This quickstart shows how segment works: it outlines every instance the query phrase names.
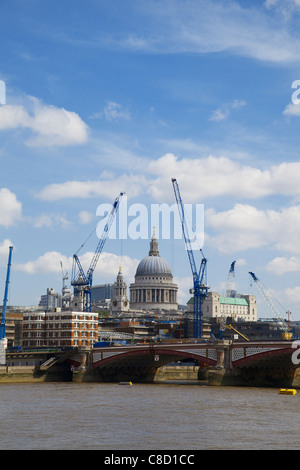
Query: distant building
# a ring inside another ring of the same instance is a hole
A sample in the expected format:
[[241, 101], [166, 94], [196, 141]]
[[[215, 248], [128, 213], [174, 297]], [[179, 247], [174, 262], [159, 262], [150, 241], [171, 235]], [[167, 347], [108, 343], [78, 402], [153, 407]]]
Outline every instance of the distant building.
[[57, 309], [56, 311], [36, 312], [28, 312], [23, 314], [23, 347], [39, 347], [43, 346], [56, 347], [62, 347], [67, 346], [71, 347], [78, 346], [90, 346], [98, 340], [98, 315], [90, 312], [82, 312], [64, 311]]
[[103, 284], [101, 285], [96, 285], [92, 286], [91, 291], [91, 302], [94, 303], [100, 302], [104, 301], [108, 299], [112, 299], [113, 295], [113, 285], [111, 284]]
[[[257, 322], [257, 310], [256, 297], [253, 295], [247, 295], [237, 294], [237, 297], [225, 297], [216, 292], [208, 292], [207, 297], [203, 301], [201, 308], [202, 317], [211, 318], [225, 318], [230, 317], [236, 321], [246, 321]], [[192, 297], [188, 303], [188, 311], [193, 311], [193, 299]]]
[[[7, 310], [6, 317], [6, 332], [5, 336], [7, 340], [8, 347], [15, 346], [22, 346], [22, 332], [23, 320], [23, 316], [21, 312], [14, 311], [8, 312]], [[3, 316], [1, 312], [0, 318]]]
[[39, 301], [39, 306], [43, 308], [45, 310], [51, 310], [62, 306], [62, 297], [60, 294], [56, 293], [55, 292], [53, 288], [47, 288], [47, 294], [41, 296], [40, 303]]

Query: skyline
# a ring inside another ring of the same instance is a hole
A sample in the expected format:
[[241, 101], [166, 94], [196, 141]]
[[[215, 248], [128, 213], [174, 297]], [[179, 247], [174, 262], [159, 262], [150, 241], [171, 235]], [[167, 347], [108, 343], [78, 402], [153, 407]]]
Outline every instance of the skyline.
[[[102, 204], [111, 204], [120, 192], [126, 192], [129, 207], [138, 204], [150, 209], [153, 204], [176, 204], [170, 178], [177, 178], [184, 204], [204, 204], [204, 253], [208, 260], [208, 282], [213, 291], [224, 292], [231, 261], [236, 260], [236, 289], [243, 294], [257, 295], [259, 317], [273, 316], [247, 273], [251, 270], [292, 314], [291, 320], [300, 320], [300, 184], [299, 134], [300, 122], [300, 66], [300, 34], [297, 29], [300, 17], [300, 1], [294, 0], [241, 1], [180, 0], [115, 1], [109, 4], [103, 0], [76, 1], [6, 0], [0, 5], [2, 50], [0, 68], [0, 79], [5, 85], [5, 103], [0, 105], [0, 292], [3, 297], [9, 244], [14, 246], [9, 301], [10, 305], [36, 305], [49, 286], [59, 292], [62, 287], [61, 262], [71, 278], [72, 257], [98, 225], [97, 207]], [[148, 252], [152, 229], [150, 223], [148, 229], [149, 239], [108, 239], [94, 274], [94, 284], [115, 282], [120, 265], [127, 285], [133, 282], [138, 263]], [[159, 252], [169, 263], [179, 288], [179, 302], [189, 301], [192, 276], [183, 239], [168, 240], [159, 238]], [[80, 252], [80, 259], [87, 268], [99, 239], [94, 234]]]

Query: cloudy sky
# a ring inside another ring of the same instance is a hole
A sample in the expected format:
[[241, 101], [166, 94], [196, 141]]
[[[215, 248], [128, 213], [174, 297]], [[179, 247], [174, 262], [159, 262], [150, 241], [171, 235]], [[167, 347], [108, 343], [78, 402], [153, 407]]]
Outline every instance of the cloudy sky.
[[[205, 204], [203, 251], [208, 260], [208, 282], [213, 290], [224, 292], [231, 261], [236, 260], [235, 286], [239, 292], [258, 295], [260, 317], [273, 316], [247, 272], [253, 271], [268, 290], [272, 291], [281, 303], [283, 311], [290, 310], [295, 320], [300, 319], [300, 126], [300, 0], [112, 0], [3, 0], [0, 6], [1, 44], [0, 79], [5, 86], [5, 96], [0, 107], [0, 289], [3, 296], [9, 245], [14, 245], [10, 297], [10, 303], [17, 305], [36, 305], [48, 286], [60, 292], [62, 285], [61, 262], [71, 278], [72, 255], [83, 245], [78, 254], [86, 269], [99, 240], [94, 230], [99, 222], [98, 205], [111, 203], [122, 190], [126, 192], [129, 222], [137, 223], [136, 207], [146, 207], [149, 215], [154, 204], [175, 204], [171, 178], [177, 178], [183, 201], [190, 204]], [[94, 284], [114, 281], [120, 264], [128, 284], [133, 281], [138, 261], [148, 253], [153, 221], [149, 220], [146, 237], [133, 239], [108, 238], [94, 274]], [[180, 302], [188, 301], [192, 278], [184, 242], [173, 237], [167, 240], [159, 238], [160, 254], [167, 259], [180, 288]], [[195, 253], [198, 266], [201, 258]]]

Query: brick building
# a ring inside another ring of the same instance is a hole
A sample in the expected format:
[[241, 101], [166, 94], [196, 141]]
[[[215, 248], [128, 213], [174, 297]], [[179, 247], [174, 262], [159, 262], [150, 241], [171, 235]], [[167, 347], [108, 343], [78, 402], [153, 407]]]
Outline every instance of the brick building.
[[90, 346], [98, 340], [98, 314], [90, 312], [83, 312], [61, 311], [57, 308], [56, 311], [46, 312], [29, 312], [23, 315], [23, 347], [43, 347], [41, 346], [62, 347]]
[[[7, 312], [6, 315], [6, 332], [5, 336], [7, 340], [8, 347], [15, 346], [21, 346], [22, 342], [22, 334], [23, 316], [21, 312]], [[1, 312], [0, 317], [1, 318], [2, 317], [2, 313]]]

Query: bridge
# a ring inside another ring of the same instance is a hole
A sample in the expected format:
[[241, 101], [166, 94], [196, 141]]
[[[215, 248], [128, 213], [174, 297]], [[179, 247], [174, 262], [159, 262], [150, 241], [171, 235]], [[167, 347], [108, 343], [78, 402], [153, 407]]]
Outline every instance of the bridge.
[[[153, 382], [159, 368], [173, 362], [186, 360], [198, 362], [199, 372], [205, 371], [208, 383], [215, 385], [254, 385], [295, 386], [299, 383], [300, 388], [300, 370], [293, 359], [296, 350], [295, 344], [291, 341], [232, 342], [228, 341], [216, 341], [218, 342], [162, 343], [143, 344], [94, 348], [89, 359], [89, 364], [88, 368], [95, 380], [114, 381], [128, 380], [139, 382]], [[73, 363], [78, 367], [79, 363]]]
[[89, 348], [80, 348], [57, 351], [38, 350], [7, 353], [7, 363], [11, 367], [18, 365], [23, 370], [22, 364], [27, 366], [32, 365], [35, 375], [41, 379], [44, 374], [47, 380], [58, 371], [66, 380], [81, 381], [108, 382], [130, 381], [135, 382], [156, 382], [162, 368], [168, 364], [180, 361], [194, 361], [198, 371], [198, 378], [204, 380], [210, 385], [233, 385], [291, 387], [300, 388], [300, 342], [284, 341], [269, 341], [235, 342], [223, 340], [224, 341], [209, 341], [162, 343], [151, 343]]

